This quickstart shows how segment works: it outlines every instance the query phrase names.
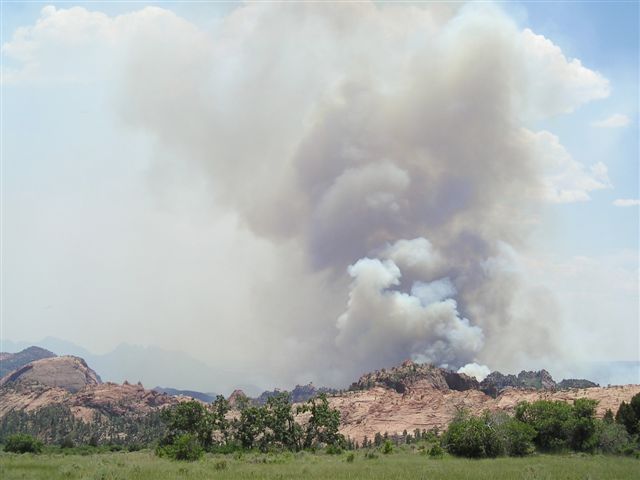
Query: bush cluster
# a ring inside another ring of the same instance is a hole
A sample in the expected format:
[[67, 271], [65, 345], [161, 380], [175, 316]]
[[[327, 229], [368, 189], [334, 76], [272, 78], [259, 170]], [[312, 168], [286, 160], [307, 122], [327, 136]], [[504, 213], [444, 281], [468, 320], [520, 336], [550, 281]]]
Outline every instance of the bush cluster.
[[43, 445], [42, 442], [27, 434], [14, 434], [7, 438], [3, 449], [8, 452], [23, 454], [24, 453], [41, 453]]
[[614, 418], [613, 414], [610, 410], [601, 421], [595, 417], [597, 402], [586, 398], [576, 399], [573, 404], [557, 401], [540, 400], [533, 402], [522, 402], [517, 405], [514, 418], [504, 414], [494, 414], [486, 413], [480, 416], [475, 416], [463, 411], [458, 413], [444, 434], [441, 441], [443, 447], [451, 454], [473, 458], [496, 457], [501, 455], [518, 456], [528, 455], [536, 449], [543, 452], [558, 452], [571, 451], [592, 453], [597, 451], [610, 454], [633, 454], [640, 444], [640, 394], [634, 396], [629, 404], [623, 402]]

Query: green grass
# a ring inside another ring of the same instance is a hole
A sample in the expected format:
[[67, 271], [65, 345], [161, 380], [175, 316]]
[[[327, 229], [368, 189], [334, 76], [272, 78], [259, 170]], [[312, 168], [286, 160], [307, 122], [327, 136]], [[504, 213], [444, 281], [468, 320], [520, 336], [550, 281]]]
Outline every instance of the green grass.
[[208, 455], [199, 461], [191, 463], [177, 462], [159, 458], [149, 451], [95, 454], [96, 455], [28, 454], [20, 455], [0, 453], [0, 476], [3, 480], [26, 479], [56, 480], [61, 479], [105, 480], [222, 479], [364, 479], [510, 479], [604, 479], [625, 479], [640, 478], [640, 460], [634, 458], [584, 455], [537, 455], [526, 458], [504, 458], [485, 460], [470, 460], [446, 456], [442, 459], [433, 459], [407, 449], [365, 460], [364, 451], [357, 451], [353, 462], [347, 462], [347, 453], [340, 455], [311, 454], [307, 453], [270, 455], [250, 453], [239, 456]]

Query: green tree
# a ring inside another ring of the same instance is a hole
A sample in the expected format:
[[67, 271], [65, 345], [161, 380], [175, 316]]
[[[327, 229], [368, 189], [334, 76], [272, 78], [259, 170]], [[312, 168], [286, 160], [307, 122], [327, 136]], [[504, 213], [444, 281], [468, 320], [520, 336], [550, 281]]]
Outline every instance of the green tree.
[[218, 395], [211, 405], [212, 423], [213, 430], [219, 432], [222, 441], [226, 444], [229, 440], [231, 434], [230, 429], [230, 422], [227, 418], [227, 415], [230, 409], [229, 402], [222, 395]]
[[385, 454], [389, 454], [393, 452], [393, 446], [391, 441], [387, 439], [384, 443], [382, 449], [382, 453]]
[[637, 394], [631, 399], [630, 403], [622, 402], [620, 405], [615, 417], [616, 422], [624, 426], [630, 435], [634, 435], [640, 433], [640, 394]]
[[214, 422], [214, 417], [212, 413], [206, 406], [199, 402], [194, 400], [180, 403], [173, 407], [167, 408], [161, 412], [162, 418], [166, 425], [168, 430], [167, 437], [165, 443], [172, 443], [177, 437], [189, 434], [198, 441], [200, 445], [206, 449], [210, 448], [212, 444], [212, 433]]
[[473, 458], [496, 457], [502, 454], [504, 450], [504, 445], [497, 430], [490, 420], [488, 416], [478, 417], [472, 416], [465, 412], [459, 412], [449, 426], [442, 438], [442, 444], [450, 453], [455, 455]]
[[566, 427], [569, 432], [569, 437], [570, 445], [574, 450], [581, 451], [591, 452], [597, 447], [598, 443], [596, 428], [596, 421], [595, 416], [597, 401], [585, 398], [574, 400], [573, 410], [573, 414]]
[[251, 449], [256, 447], [258, 439], [264, 435], [266, 424], [266, 412], [263, 407], [255, 406], [247, 406], [241, 410], [240, 417], [235, 424], [236, 430], [236, 437], [244, 449]]
[[611, 409], [607, 409], [604, 415], [602, 421], [609, 424], [614, 423], [615, 420], [614, 415]]
[[295, 421], [290, 399], [290, 395], [286, 392], [282, 392], [271, 397], [267, 400], [265, 417], [266, 435], [266, 441], [272, 446], [294, 450], [299, 450], [302, 446], [302, 428]]
[[570, 404], [559, 401], [540, 400], [532, 403], [522, 402], [516, 406], [515, 418], [520, 421], [529, 425], [535, 429], [536, 433], [534, 440], [535, 445], [542, 450], [549, 451], [562, 450], [568, 446], [569, 438], [569, 433], [567, 429], [567, 424], [572, 418], [573, 410]]
[[306, 404], [298, 408], [298, 413], [308, 412], [311, 414], [305, 430], [304, 439], [304, 447], [309, 448], [319, 443], [323, 443], [329, 445], [344, 445], [344, 437], [339, 433], [340, 419], [340, 412], [336, 409], [332, 409], [329, 404], [326, 394], [322, 393], [317, 397], [309, 400]]

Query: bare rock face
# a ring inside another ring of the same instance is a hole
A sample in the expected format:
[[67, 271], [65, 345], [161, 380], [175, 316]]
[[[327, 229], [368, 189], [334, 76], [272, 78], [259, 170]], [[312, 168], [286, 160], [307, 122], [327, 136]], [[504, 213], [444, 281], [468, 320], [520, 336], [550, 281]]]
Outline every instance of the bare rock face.
[[495, 398], [508, 388], [542, 390], [550, 390], [550, 391], [574, 388], [580, 389], [598, 387], [598, 384], [585, 379], [567, 379], [557, 383], [545, 369], [538, 371], [521, 371], [517, 376], [512, 374], [505, 375], [497, 371], [493, 372], [484, 379], [479, 385], [480, 390], [489, 395]]
[[81, 417], [90, 417], [84, 418], [87, 422], [92, 420], [91, 416], [85, 413], [95, 414], [96, 412], [110, 416], [136, 416], [143, 415], [162, 407], [179, 403], [180, 399], [163, 393], [145, 389], [139, 384], [134, 385], [126, 383], [121, 385], [109, 382], [91, 386], [80, 391], [69, 399], [68, 404], [74, 412], [78, 412]]
[[121, 385], [110, 382], [102, 383], [98, 375], [80, 357], [65, 356], [45, 359], [30, 363], [5, 376], [0, 382], [0, 419], [12, 411], [33, 412], [45, 407], [57, 405], [68, 407], [75, 417], [91, 423], [97, 418], [104, 416], [111, 418], [118, 417], [136, 418], [165, 407], [179, 403], [181, 399], [159, 392], [147, 390], [139, 383], [134, 385], [126, 382]]
[[237, 389], [232, 392], [228, 399], [229, 405], [232, 408], [238, 408], [243, 405], [251, 403], [249, 398], [241, 389]]
[[295, 388], [290, 391], [282, 391], [277, 389], [272, 391], [265, 391], [257, 398], [253, 399], [253, 403], [260, 405], [264, 405], [268, 400], [270, 398], [281, 393], [289, 393], [291, 403], [303, 403], [323, 393], [330, 395], [338, 393], [338, 390], [325, 387], [317, 387], [311, 383], [305, 385], [296, 385]]
[[529, 388], [549, 390], [556, 388], [556, 383], [547, 370], [543, 370], [537, 371], [521, 371], [518, 375], [518, 383], [521, 388]]
[[443, 374], [447, 383], [448, 387], [452, 390], [461, 391], [472, 390], [479, 390], [479, 383], [476, 379], [465, 374], [455, 372], [448, 370], [443, 370]]
[[577, 389], [592, 388], [599, 387], [598, 384], [588, 380], [582, 379], [564, 379], [556, 385], [558, 389], [570, 389], [579, 388]]
[[68, 356], [62, 356], [38, 360], [27, 364], [8, 374], [0, 380], [0, 386], [11, 383], [18, 383], [27, 384], [36, 383], [44, 386], [60, 388], [69, 392], [74, 393], [90, 385], [97, 385], [101, 383], [100, 377], [88, 366], [84, 360], [78, 357]]
[[544, 390], [554, 390], [558, 386], [549, 373], [545, 369], [538, 371], [521, 371], [517, 376], [511, 374], [505, 375], [499, 372], [493, 372], [484, 379], [480, 384], [480, 389], [490, 396], [495, 397], [507, 388], [514, 388]]
[[0, 353], [0, 378], [17, 369], [27, 364], [40, 359], [55, 357], [56, 355], [48, 350], [36, 346], [32, 346], [16, 353]]
[[497, 371], [493, 371], [480, 383], [480, 389], [488, 395], [495, 397], [503, 390], [510, 387], [514, 388], [518, 388], [518, 379], [515, 375], [509, 374], [505, 375]]
[[640, 385], [615, 386], [604, 388], [598, 387], [585, 389], [557, 390], [507, 388], [495, 399], [479, 390], [469, 389], [464, 391], [436, 389], [426, 381], [417, 381], [405, 394], [401, 394], [392, 389], [379, 386], [365, 390], [351, 391], [328, 398], [331, 406], [338, 409], [341, 414], [340, 432], [359, 442], [366, 436], [371, 440], [376, 432], [398, 435], [405, 430], [410, 431], [437, 428], [443, 432], [460, 408], [465, 409], [476, 415], [480, 415], [485, 411], [512, 413], [520, 401], [557, 400], [571, 403], [578, 398], [590, 398], [599, 401], [596, 412], [597, 416], [602, 417], [608, 408], [615, 412], [622, 401], [629, 402], [634, 395], [640, 393]]
[[378, 387], [383, 387], [391, 389], [401, 394], [405, 394], [417, 383], [429, 385], [433, 388], [440, 390], [458, 390], [462, 391], [479, 387], [478, 382], [471, 377], [428, 364], [419, 364], [407, 359], [402, 365], [388, 369], [384, 369], [363, 375], [358, 381], [353, 383], [348, 390], [353, 391], [366, 390]]

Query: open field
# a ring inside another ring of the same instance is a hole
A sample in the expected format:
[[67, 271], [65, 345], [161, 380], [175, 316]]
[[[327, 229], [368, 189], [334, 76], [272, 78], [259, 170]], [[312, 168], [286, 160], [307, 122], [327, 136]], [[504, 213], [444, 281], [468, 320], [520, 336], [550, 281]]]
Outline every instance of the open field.
[[77, 455], [27, 455], [0, 454], [0, 476], [3, 480], [26, 479], [56, 480], [61, 479], [113, 480], [212, 479], [403, 479], [528, 479], [636, 479], [640, 473], [640, 460], [634, 458], [580, 455], [538, 455], [526, 458], [505, 458], [482, 460], [472, 460], [449, 457], [434, 459], [409, 451], [397, 452], [372, 459], [365, 458], [365, 451], [356, 452], [354, 462], [347, 462], [348, 453], [334, 456], [308, 453], [275, 455], [249, 454], [238, 456], [207, 455], [203, 460], [192, 463], [181, 463], [158, 458], [150, 450], [132, 453], [113, 453], [83, 456]]

